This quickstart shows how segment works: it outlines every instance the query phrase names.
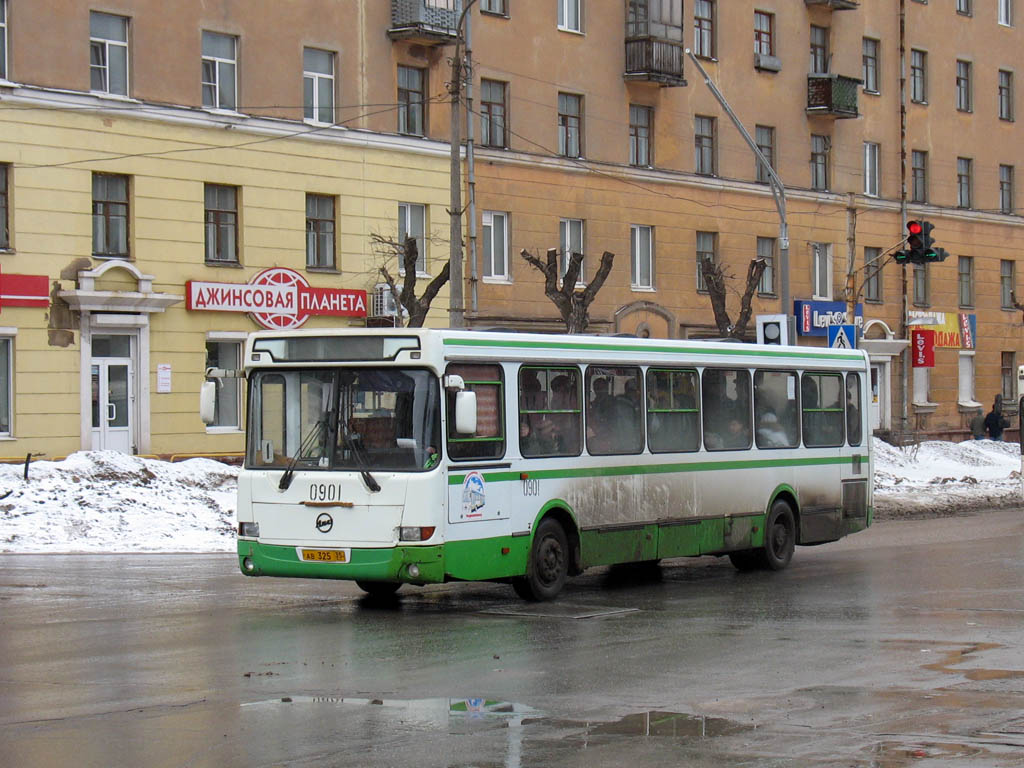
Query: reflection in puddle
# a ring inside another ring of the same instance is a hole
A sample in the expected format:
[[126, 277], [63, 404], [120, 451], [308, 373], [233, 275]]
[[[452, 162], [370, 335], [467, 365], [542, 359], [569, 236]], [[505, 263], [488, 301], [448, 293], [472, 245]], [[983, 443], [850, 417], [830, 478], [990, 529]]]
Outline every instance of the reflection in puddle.
[[604, 735], [625, 736], [668, 737], [688, 741], [696, 741], [740, 732], [749, 728], [728, 719], [692, 715], [680, 713], [656, 711], [651, 711], [626, 716], [615, 722], [588, 725], [588, 733], [595, 736]]
[[451, 719], [474, 720], [504, 720], [509, 725], [521, 725], [524, 718], [542, 715], [539, 711], [521, 704], [481, 698], [450, 698], [394, 699], [348, 697], [324, 695], [293, 695], [241, 704], [242, 707], [260, 707], [305, 705], [328, 706], [357, 706], [378, 707], [390, 716], [401, 716], [404, 721], [430, 725], [446, 725]]

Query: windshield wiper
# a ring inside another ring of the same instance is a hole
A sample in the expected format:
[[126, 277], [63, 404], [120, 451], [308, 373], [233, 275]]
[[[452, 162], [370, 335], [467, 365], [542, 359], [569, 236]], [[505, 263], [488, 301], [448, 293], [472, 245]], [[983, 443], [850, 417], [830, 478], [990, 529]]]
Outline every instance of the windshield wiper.
[[375, 493], [380, 491], [381, 487], [368, 470], [369, 464], [362, 446], [361, 437], [358, 433], [354, 433], [345, 439], [347, 444], [350, 449], [355, 460], [361, 476], [364, 482], [370, 491]]
[[315, 440], [319, 437], [320, 431], [326, 426], [326, 420], [322, 419], [315, 422], [300, 444], [295, 454], [293, 455], [280, 479], [278, 487], [282, 491], [288, 489], [293, 479], [295, 467], [298, 461], [309, 449], [313, 445]]

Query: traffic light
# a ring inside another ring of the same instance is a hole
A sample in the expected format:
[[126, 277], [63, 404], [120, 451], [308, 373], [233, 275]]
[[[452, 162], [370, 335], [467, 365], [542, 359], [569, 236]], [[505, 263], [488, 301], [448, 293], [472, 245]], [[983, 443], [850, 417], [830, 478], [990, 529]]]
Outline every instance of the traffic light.
[[895, 254], [894, 258], [899, 263], [910, 263], [920, 264], [932, 262], [944, 261], [948, 255], [945, 250], [934, 246], [934, 239], [931, 234], [934, 228], [932, 223], [922, 220], [912, 220], [907, 222], [907, 250]]

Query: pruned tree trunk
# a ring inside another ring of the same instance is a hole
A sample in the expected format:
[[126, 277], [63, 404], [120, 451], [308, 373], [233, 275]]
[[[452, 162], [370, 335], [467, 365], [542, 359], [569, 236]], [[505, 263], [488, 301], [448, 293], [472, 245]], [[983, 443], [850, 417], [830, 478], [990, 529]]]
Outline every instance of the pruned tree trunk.
[[754, 258], [748, 265], [745, 288], [740, 300], [740, 311], [734, 324], [730, 318], [727, 306], [727, 276], [719, 263], [712, 259], [701, 259], [700, 266], [703, 278], [708, 291], [717, 328], [723, 337], [738, 339], [743, 338], [752, 313], [752, 300], [767, 265], [764, 259]]
[[405, 310], [406, 318], [405, 327], [422, 327], [425, 321], [432, 302], [443, 285], [448, 282], [450, 274], [450, 264], [447, 260], [440, 272], [427, 285], [421, 296], [416, 297], [418, 249], [415, 238], [409, 237], [401, 244], [374, 233], [370, 237], [376, 245], [384, 246], [385, 250], [393, 249], [401, 257], [403, 274], [398, 275], [402, 283], [400, 290], [396, 280], [390, 273], [386, 264], [381, 264], [378, 268], [379, 273], [388, 286], [392, 296], [397, 304]]
[[577, 291], [577, 284], [584, 256], [580, 253], [571, 253], [564, 277], [559, 274], [558, 251], [552, 248], [547, 250], [545, 261], [523, 249], [519, 255], [543, 274], [545, 279], [544, 288], [545, 294], [556, 306], [569, 334], [583, 334], [589, 325], [589, 307], [604, 284], [612, 267], [614, 256], [611, 252], [604, 252], [597, 272], [592, 280]]

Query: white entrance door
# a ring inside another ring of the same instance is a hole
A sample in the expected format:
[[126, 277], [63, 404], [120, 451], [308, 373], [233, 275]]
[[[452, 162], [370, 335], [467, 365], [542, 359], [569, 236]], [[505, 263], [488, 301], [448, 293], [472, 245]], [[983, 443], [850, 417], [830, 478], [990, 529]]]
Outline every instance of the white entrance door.
[[[885, 404], [889, 395], [889, 385], [886, 377], [887, 367], [879, 364], [871, 364], [870, 399], [870, 424], [872, 430], [883, 429], [883, 418], [886, 414]], [[886, 423], [885, 428], [889, 427]]]
[[133, 414], [135, 405], [133, 360], [131, 355], [132, 337], [127, 335], [93, 336], [93, 356], [91, 362], [92, 408], [92, 449], [97, 450], [113, 450], [125, 453], [133, 453], [135, 443]]

